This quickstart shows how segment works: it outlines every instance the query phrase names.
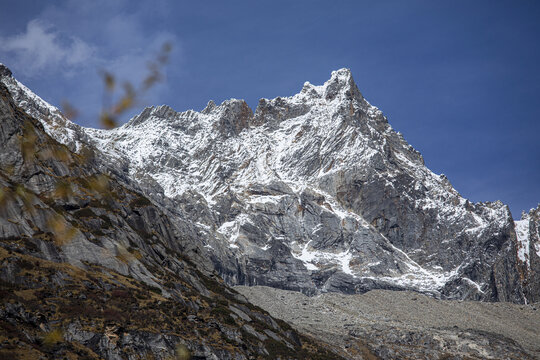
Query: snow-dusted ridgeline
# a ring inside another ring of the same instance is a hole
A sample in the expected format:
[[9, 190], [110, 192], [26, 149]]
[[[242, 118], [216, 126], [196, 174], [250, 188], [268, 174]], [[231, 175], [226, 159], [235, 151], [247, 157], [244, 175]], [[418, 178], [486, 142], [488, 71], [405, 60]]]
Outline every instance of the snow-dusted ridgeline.
[[[230, 99], [217, 106], [211, 101], [203, 111], [177, 112], [167, 106], [149, 107], [124, 125], [114, 130], [86, 129], [73, 125], [16, 81], [3, 78], [19, 96], [19, 104], [26, 109], [47, 109], [49, 116], [41, 116], [43, 111], [33, 113], [59, 141], [70, 144], [90, 143], [114, 163], [115, 159], [127, 165], [125, 169], [130, 178], [149, 186], [159, 185], [166, 197], [179, 204], [188, 203], [195, 210], [189, 216], [205, 238], [204, 248], [218, 263], [226, 257], [229, 265], [216, 266], [231, 283], [265, 284], [301, 290], [310, 293], [321, 291], [359, 292], [378, 287], [416, 290], [444, 297], [520, 301], [522, 291], [517, 269], [522, 262], [530, 268], [530, 248], [539, 244], [528, 242], [524, 223], [516, 222], [516, 231], [508, 208], [500, 202], [473, 204], [459, 195], [444, 175], [436, 175], [424, 165], [422, 157], [388, 123], [382, 112], [362, 98], [347, 68], [332, 72], [330, 80], [318, 87], [307, 82], [295, 96], [260, 101], [255, 113], [241, 100]], [[496, 271], [505, 262], [505, 274]], [[493, 273], [501, 277], [493, 282]]]

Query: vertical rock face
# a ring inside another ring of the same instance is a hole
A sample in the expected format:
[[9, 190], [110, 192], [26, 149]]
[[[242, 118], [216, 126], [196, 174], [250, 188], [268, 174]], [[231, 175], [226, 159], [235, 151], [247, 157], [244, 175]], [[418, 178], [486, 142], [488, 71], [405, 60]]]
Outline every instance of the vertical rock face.
[[525, 300], [531, 303], [540, 301], [540, 205], [536, 208], [531, 210], [527, 213], [522, 214], [521, 220], [515, 222], [515, 227], [518, 245], [518, 258], [520, 266], [521, 276], [524, 284]]
[[[179, 113], [166, 106], [148, 108], [122, 127], [110, 131], [78, 128], [73, 138], [65, 139], [54, 127], [44, 126], [52, 136], [67, 144], [80, 142], [96, 149], [109, 164], [120, 162], [124, 178], [134, 181], [165, 211], [196, 229], [198, 242], [194, 245], [208, 262], [207, 266], [216, 270], [230, 284], [265, 285], [301, 291], [308, 294], [330, 291], [353, 293], [377, 288], [414, 290], [445, 298], [524, 302], [526, 297], [538, 298], [538, 278], [533, 276], [534, 259], [525, 265], [519, 254], [522, 248], [508, 207], [501, 203], [472, 203], [460, 196], [444, 175], [436, 175], [424, 166], [423, 158], [390, 126], [380, 110], [369, 104], [359, 91], [348, 69], [332, 72], [331, 78], [321, 86], [305, 83], [300, 93], [290, 97], [262, 99], [254, 113], [242, 100], [228, 100], [218, 106], [211, 101], [202, 112], [190, 111]], [[11, 78], [4, 76], [3, 81], [10, 84]], [[51, 121], [41, 116], [45, 125]]]

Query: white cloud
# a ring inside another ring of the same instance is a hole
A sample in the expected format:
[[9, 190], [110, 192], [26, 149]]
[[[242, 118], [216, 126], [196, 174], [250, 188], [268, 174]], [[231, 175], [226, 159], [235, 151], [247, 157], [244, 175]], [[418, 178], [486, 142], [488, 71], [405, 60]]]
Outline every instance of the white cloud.
[[25, 32], [15, 35], [7, 37], [0, 37], [0, 51], [8, 53], [12, 56], [14, 61], [18, 63], [19, 67], [25, 68], [27, 72], [35, 72], [50, 68], [62, 68], [68, 70], [87, 61], [94, 54], [94, 48], [82, 40], [76, 37], [66, 35], [56, 30], [51, 26], [37, 19], [28, 22]]
[[160, 15], [156, 13], [154, 3], [141, 3], [124, 0], [115, 1], [99, 0], [84, 2], [73, 0], [65, 0], [60, 2], [51, 2], [31, 21], [15, 35], [0, 34], [0, 61], [8, 66], [18, 79], [37, 91], [41, 85], [44, 90], [40, 95], [50, 96], [47, 100], [57, 105], [67, 101], [80, 111], [78, 121], [86, 125], [99, 126], [96, 122], [105, 98], [101, 72], [106, 71], [114, 75], [118, 85], [116, 95], [122, 92], [121, 84], [128, 81], [137, 88], [149, 73], [148, 63], [156, 59], [157, 54], [164, 43], [172, 43], [171, 64], [162, 68], [164, 81], [157, 84], [148, 91], [142, 94], [132, 113], [125, 114], [122, 122], [146, 105], [159, 104], [171, 93], [167, 79], [168, 75], [174, 76], [182, 70], [182, 45], [176, 34], [161, 26]]

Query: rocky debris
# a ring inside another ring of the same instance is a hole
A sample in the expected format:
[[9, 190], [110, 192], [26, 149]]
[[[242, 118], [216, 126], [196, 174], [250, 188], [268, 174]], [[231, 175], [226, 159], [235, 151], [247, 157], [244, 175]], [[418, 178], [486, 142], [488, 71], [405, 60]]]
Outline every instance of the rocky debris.
[[540, 322], [540, 303], [529, 306], [506, 303], [490, 303], [469, 301], [437, 300], [419, 293], [405, 291], [401, 292], [374, 290], [361, 295], [347, 295], [332, 293], [311, 297], [295, 292], [260, 286], [250, 287], [234, 287], [252, 302], [266, 310], [273, 316], [290, 321], [297, 330], [306, 332], [328, 343], [340, 344], [346, 350], [350, 358], [361, 357], [365, 348], [383, 359], [417, 359], [421, 358], [436, 359], [531, 359], [540, 358], [540, 334], [537, 327]]
[[[7, 88], [0, 84], [0, 358], [18, 359], [35, 358], [75, 358], [137, 359], [142, 356], [160, 359], [172, 358], [180, 351], [187, 351], [196, 359], [305, 358], [340, 358], [329, 347], [295, 332], [284, 322], [273, 319], [262, 310], [248, 303], [244, 297], [227, 287], [216, 275], [204, 270], [204, 260], [197, 256], [196, 233], [185, 220], [171, 221], [168, 214], [158, 207], [135, 187], [130, 187], [111, 173], [103, 174], [98, 160], [83, 153], [78, 154], [50, 137], [41, 123], [16, 106]], [[265, 330], [271, 331], [277, 336], [267, 337]]]

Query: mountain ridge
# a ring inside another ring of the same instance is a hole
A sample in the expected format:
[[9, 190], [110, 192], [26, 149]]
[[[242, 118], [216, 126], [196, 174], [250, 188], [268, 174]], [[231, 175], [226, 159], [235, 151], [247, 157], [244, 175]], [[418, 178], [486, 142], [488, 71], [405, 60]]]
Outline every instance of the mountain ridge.
[[[444, 175], [436, 175], [426, 168], [421, 154], [394, 131], [380, 110], [368, 103], [358, 89], [348, 69], [334, 71], [325, 85], [315, 86], [306, 82], [299, 94], [283, 98], [261, 99], [254, 113], [243, 100], [230, 99], [216, 106], [212, 101], [200, 112], [190, 110], [178, 113], [166, 105], [147, 108], [121, 127], [110, 131], [74, 127], [76, 135], [66, 141], [77, 149], [78, 143], [90, 144], [107, 157], [106, 161], [142, 186], [150, 197], [174, 213], [179, 204], [202, 235], [200, 251], [211, 259], [207, 266], [216, 270], [230, 284], [267, 285], [314, 293], [330, 291], [363, 292], [373, 288], [408, 289], [429, 293], [437, 297], [521, 302], [538, 300], [537, 269], [528, 265], [535, 263], [518, 256], [519, 251], [531, 258], [537, 257], [536, 240], [517, 241], [514, 222], [508, 207], [500, 202], [472, 203], [460, 196]], [[61, 139], [54, 126], [49, 130]], [[528, 245], [529, 251], [519, 250]]]

